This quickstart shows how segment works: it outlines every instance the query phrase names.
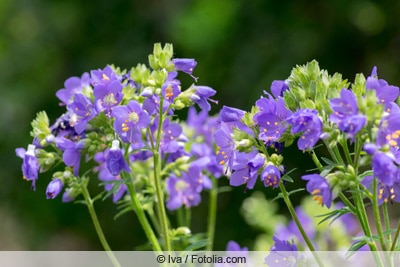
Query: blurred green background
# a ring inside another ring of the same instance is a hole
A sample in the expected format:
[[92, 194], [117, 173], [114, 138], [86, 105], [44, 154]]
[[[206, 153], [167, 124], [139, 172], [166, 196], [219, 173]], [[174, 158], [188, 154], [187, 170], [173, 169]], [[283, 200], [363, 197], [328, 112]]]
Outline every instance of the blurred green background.
[[[293, 66], [315, 59], [331, 73], [339, 72], [351, 82], [358, 71], [368, 75], [374, 65], [378, 66], [378, 74], [392, 84], [400, 85], [400, 2], [355, 0], [317, 1], [228, 0], [122, 1], [1, 0], [0, 5], [0, 143], [0, 250], [102, 250], [85, 207], [77, 204], [62, 204], [60, 197], [51, 201], [45, 199], [45, 189], [50, 178], [48, 174], [41, 175], [35, 192], [30, 190], [30, 184], [22, 180], [21, 160], [15, 156], [15, 147], [26, 147], [31, 141], [29, 134], [31, 121], [38, 111], [46, 110], [53, 122], [63, 111], [54, 94], [69, 76], [79, 76], [84, 72], [100, 68], [112, 63], [124, 69], [140, 63], [147, 63], [147, 55], [152, 52], [153, 42], [173, 43], [176, 57], [195, 58], [198, 62], [194, 75], [200, 78], [198, 83], [210, 86], [217, 90], [218, 106], [214, 106], [213, 112], [226, 105], [248, 110], [274, 80], [287, 78]], [[246, 225], [239, 211], [242, 201], [252, 193], [236, 188], [219, 199], [216, 249], [224, 250], [227, 241], [233, 239], [249, 247], [258, 230]], [[112, 248], [119, 250], [130, 250], [143, 243], [145, 239], [139, 224], [131, 213], [114, 222], [115, 206], [109, 201], [105, 201], [99, 215]], [[194, 231], [204, 231], [207, 223], [203, 218], [206, 204], [194, 210]], [[285, 162], [291, 168], [303, 158], [299, 152], [287, 151]], [[258, 187], [268, 196], [277, 193]], [[219, 183], [227, 184], [225, 179]]]

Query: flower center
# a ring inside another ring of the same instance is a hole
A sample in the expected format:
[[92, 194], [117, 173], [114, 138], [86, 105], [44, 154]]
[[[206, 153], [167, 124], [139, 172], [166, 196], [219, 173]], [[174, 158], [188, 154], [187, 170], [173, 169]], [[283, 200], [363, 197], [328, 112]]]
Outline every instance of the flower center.
[[137, 123], [139, 119], [139, 115], [135, 112], [131, 112], [128, 116], [128, 120], [133, 122], [136, 123]]
[[184, 191], [188, 186], [188, 185], [185, 181], [179, 180], [181, 181], [177, 181], [175, 184], [175, 190], [178, 191]]
[[103, 103], [108, 106], [116, 105], [117, 103], [117, 102], [113, 93], [111, 93], [107, 95], [103, 98]]

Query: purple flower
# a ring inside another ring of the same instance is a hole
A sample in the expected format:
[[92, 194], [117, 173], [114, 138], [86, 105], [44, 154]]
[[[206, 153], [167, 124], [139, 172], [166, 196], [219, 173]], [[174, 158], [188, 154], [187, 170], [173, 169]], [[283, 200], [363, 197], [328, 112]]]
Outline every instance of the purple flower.
[[39, 166], [38, 161], [35, 154], [35, 146], [30, 144], [27, 151], [23, 148], [17, 148], [16, 151], [16, 155], [21, 158], [23, 159], [22, 170], [23, 175], [23, 179], [28, 181], [32, 181], [32, 189], [35, 190], [36, 188], [35, 183], [36, 185], [36, 181], [38, 178]]
[[74, 126], [76, 133], [81, 134], [85, 129], [87, 124], [96, 114], [93, 105], [89, 99], [90, 98], [88, 98], [82, 94], [76, 94], [74, 98], [74, 101], [67, 106], [68, 110], [72, 113], [72, 117], [76, 114], [76, 120]]
[[398, 169], [394, 162], [394, 159], [387, 154], [383, 152], [377, 152], [373, 155], [372, 160], [372, 169], [375, 177], [377, 177], [384, 185], [391, 186], [396, 182], [399, 182], [398, 171]]
[[[111, 174], [107, 166], [107, 160], [110, 150], [111, 149], [107, 149], [103, 152], [98, 152], [94, 157], [95, 161], [99, 163], [99, 166], [95, 167], [94, 171], [98, 172], [98, 178], [105, 183], [104, 187], [106, 191], [114, 190], [113, 189], [114, 186], [118, 185], [118, 187], [115, 191], [113, 197], [113, 201], [114, 203], [118, 202], [127, 191], [127, 188], [125, 184], [119, 182], [121, 179], [120, 175], [115, 176]], [[114, 182], [118, 181], [118, 184]]]
[[282, 97], [284, 92], [287, 90], [289, 90], [289, 87], [286, 81], [278, 80], [274, 80], [272, 83], [270, 88], [271, 92], [276, 98], [281, 97]]
[[320, 137], [322, 130], [322, 122], [318, 115], [317, 116], [318, 112], [316, 110], [308, 109], [300, 109], [288, 118], [287, 122], [292, 125], [291, 133], [296, 134], [301, 132], [303, 133], [300, 137], [298, 141], [298, 148], [303, 151], [308, 149], [312, 149], [315, 145]]
[[110, 116], [112, 108], [118, 105], [121, 101], [123, 96], [122, 91], [122, 86], [119, 80], [114, 80], [104, 84], [100, 83], [94, 87], [95, 104], [96, 110], [99, 114], [103, 110], [107, 116]]
[[188, 175], [189, 175], [196, 186], [196, 191], [200, 193], [203, 189], [211, 189], [212, 185], [212, 182], [209, 177], [205, 175], [202, 171], [206, 168], [210, 161], [211, 160], [207, 157], [203, 157], [191, 162], [188, 171]]
[[194, 93], [190, 96], [191, 100], [197, 104], [202, 110], [207, 110], [208, 112], [211, 108], [211, 107], [208, 101], [211, 101], [216, 103], [218, 102], [209, 98], [217, 93], [216, 92], [214, 89], [213, 89], [207, 86], [195, 86], [195, 93]]
[[142, 142], [142, 138], [141, 134], [143, 128], [147, 127], [150, 122], [150, 117], [147, 112], [143, 110], [139, 103], [132, 99], [127, 106], [118, 106], [112, 109], [112, 116], [115, 117], [114, 128], [116, 132], [121, 138], [124, 142], [128, 142], [133, 143]]
[[167, 80], [163, 85], [161, 89], [162, 94], [167, 101], [171, 103], [173, 103], [175, 98], [181, 93], [180, 86], [179, 88], [180, 84], [175, 80], [169, 81]]
[[55, 137], [57, 147], [63, 151], [64, 151], [63, 156], [63, 161], [66, 165], [74, 168], [74, 176], [78, 176], [79, 171], [81, 154], [80, 152], [84, 147], [84, 143], [82, 142], [74, 142], [70, 140], [65, 138], [61, 138], [57, 137], [56, 139]]
[[[381, 205], [382, 203], [386, 203], [390, 202], [391, 203], [396, 202], [400, 202], [400, 182], [397, 182], [390, 186], [386, 185], [379, 180], [378, 181], [377, 187], [378, 193], [378, 204]], [[372, 176], [365, 176], [361, 183], [372, 192], [373, 188], [372, 189], [372, 184], [374, 177]]]
[[364, 115], [358, 114], [358, 108], [355, 94], [351, 91], [347, 89], [342, 89], [340, 94], [340, 98], [334, 98], [330, 100], [330, 104], [333, 111], [329, 118], [333, 122], [337, 124], [340, 130], [348, 134], [349, 137], [353, 139], [356, 134], [365, 126], [366, 122], [366, 118]]
[[58, 196], [61, 191], [63, 187], [63, 182], [59, 179], [53, 179], [48, 185], [46, 191], [46, 195], [47, 199], [53, 199]]
[[275, 100], [271, 98], [262, 98], [256, 102], [256, 106], [261, 110], [254, 116], [254, 122], [259, 125], [260, 129], [259, 139], [263, 140], [267, 145], [271, 145], [280, 139], [282, 135], [288, 127], [286, 120], [291, 114], [290, 110], [286, 109], [283, 99], [279, 99]]
[[81, 77], [82, 78], [76, 77], [72, 77], [66, 80], [64, 84], [65, 88], [61, 89], [56, 92], [56, 96], [62, 101], [62, 103], [66, 105], [70, 104], [73, 100], [73, 96], [82, 92], [82, 89], [89, 86], [90, 84], [90, 78], [88, 73], [84, 73]]
[[376, 95], [379, 100], [379, 102], [385, 105], [385, 108], [387, 108], [390, 102], [394, 102], [397, 98], [399, 94], [399, 87], [390, 85], [384, 80], [382, 79], [378, 79], [377, 71], [377, 67], [375, 66], [372, 70], [371, 75], [367, 78], [366, 83], [366, 89], [369, 90], [374, 90], [376, 91]]
[[[56, 137], [65, 137], [70, 139], [74, 139], [75, 138], [79, 135], [74, 128], [77, 122], [78, 118], [76, 114], [72, 112], [67, 112], [58, 118], [54, 124], [50, 126], [51, 133]], [[49, 143], [53, 142], [53, 140], [48, 140]]]
[[302, 179], [308, 181], [306, 187], [307, 191], [314, 196], [313, 199], [320, 205], [324, 205], [328, 208], [330, 208], [332, 201], [332, 196], [331, 191], [329, 185], [325, 179], [321, 176], [317, 174], [309, 174], [311, 175], [306, 175], [302, 176]]
[[96, 86], [100, 84], [105, 85], [106, 85], [111, 82], [117, 80], [119, 80], [118, 76], [116, 74], [110, 66], [106, 66], [103, 70], [99, 69], [97, 70], [93, 70], [90, 72], [91, 76], [91, 84], [94, 86]]
[[174, 58], [173, 61], [176, 70], [184, 72], [188, 74], [197, 81], [197, 78], [192, 75], [192, 73], [197, 64], [197, 63], [194, 59], [178, 58]]
[[[160, 150], [164, 153], [173, 153], [178, 151], [182, 146], [180, 143], [178, 138], [181, 137], [182, 132], [182, 128], [180, 124], [172, 122], [171, 123], [169, 118], [166, 118], [163, 123], [162, 128], [162, 133], [160, 145]], [[155, 120], [156, 121], [151, 127], [152, 132], [154, 136], [155, 136], [158, 130], [158, 125], [159, 121], [157, 117]], [[153, 140], [155, 140], [154, 137]]]
[[227, 164], [232, 169], [234, 150], [235, 152], [235, 146], [234, 141], [231, 135], [232, 133], [232, 129], [225, 123], [221, 123], [219, 128], [215, 131], [214, 135], [215, 141], [217, 145], [217, 152], [216, 150], [217, 161], [219, 165], [223, 165]]
[[107, 167], [111, 175], [115, 176], [119, 175], [122, 170], [124, 170], [129, 173], [131, 172], [129, 167], [124, 158], [123, 153], [119, 146], [120, 145], [118, 140], [114, 140], [112, 143], [112, 147], [109, 151], [106, 159]]
[[228, 242], [226, 247], [226, 251], [248, 251], [248, 248], [246, 247], [241, 248], [240, 245], [236, 242], [231, 240], [231, 241]]
[[400, 112], [398, 111], [393, 110], [391, 113], [383, 118], [382, 119], [380, 123], [376, 142], [379, 147], [382, 147], [387, 144], [391, 149], [398, 150], [400, 142]]
[[201, 199], [200, 193], [196, 190], [197, 186], [191, 178], [187, 173], [183, 172], [181, 178], [179, 178], [174, 175], [172, 175], [166, 180], [168, 197], [167, 204], [167, 208], [170, 210], [175, 210], [183, 206], [187, 208], [194, 206], [196, 206], [200, 203]]
[[261, 175], [261, 179], [264, 183], [265, 187], [271, 186], [272, 187], [277, 188], [279, 184], [281, 177], [281, 173], [279, 169], [276, 166], [272, 165], [268, 165], [263, 171]]
[[298, 250], [296, 245], [295, 244], [285, 240], [281, 240], [274, 236], [273, 239], [274, 240], [274, 244], [271, 248], [270, 250], [270, 254], [265, 258], [265, 263], [269, 265], [267, 266], [274, 267], [293, 267], [297, 266], [298, 256]]
[[246, 112], [243, 110], [227, 106], [223, 106], [219, 114], [220, 120], [223, 122], [229, 123], [234, 122], [240, 122], [241, 118], [242, 119]]
[[253, 189], [258, 175], [258, 171], [263, 165], [265, 160], [263, 156], [256, 152], [248, 153], [241, 153], [239, 152], [234, 155], [236, 156], [234, 162], [232, 166], [233, 172], [230, 178], [230, 186], [237, 186], [245, 184], [248, 189]]

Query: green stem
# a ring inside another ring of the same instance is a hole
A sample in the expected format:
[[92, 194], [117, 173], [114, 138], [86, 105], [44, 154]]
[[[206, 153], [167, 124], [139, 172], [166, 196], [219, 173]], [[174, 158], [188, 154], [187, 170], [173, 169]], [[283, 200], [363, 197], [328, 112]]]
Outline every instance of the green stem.
[[86, 202], [87, 207], [97, 234], [103, 247], [111, 261], [114, 267], [121, 267], [121, 266], [118, 260], [115, 256], [110, 247], [103, 232], [93, 205], [93, 200], [90, 196], [89, 192], [87, 189], [86, 184], [82, 183], [81, 184], [81, 188], [82, 194]]
[[160, 98], [159, 113], [160, 111], [158, 127], [156, 137], [156, 143], [154, 148], [153, 144], [153, 165], [156, 194], [157, 199], [156, 199], [158, 215], [161, 225], [163, 235], [165, 244], [165, 251], [171, 251], [172, 249], [169, 230], [168, 220], [165, 207], [164, 201], [162, 184], [161, 175], [161, 161], [160, 148], [162, 131], [163, 119], [163, 97]]
[[377, 229], [382, 250], [386, 251], [387, 249], [385, 239], [383, 234], [383, 230], [381, 220], [379, 209], [377, 193], [378, 190], [377, 185], [377, 179], [373, 179], [373, 200], [372, 198], [373, 206], [373, 211]]
[[142, 207], [137, 197], [136, 191], [133, 183], [130, 182], [126, 184], [132, 201], [135, 211], [139, 221], [142, 226], [145, 233], [154, 251], [162, 251], [161, 247], [148, 220]]
[[[383, 209], [384, 220], [385, 224], [385, 228], [388, 232], [391, 228], [390, 223], [389, 213], [388, 210], [387, 203], [383, 203], [382, 205]], [[389, 234], [388, 235], [388, 247], [390, 247], [392, 243], [391, 233]]]
[[399, 221], [396, 232], [392, 245], [390, 249], [390, 251], [394, 251], [396, 247], [396, 245], [400, 232], [400, 219]]
[[308, 247], [312, 253], [319, 266], [322, 267], [324, 266], [321, 260], [318, 255], [315, 251], [315, 249], [312, 244], [300, 222], [297, 216], [288, 194], [284, 185], [282, 181], [279, 182], [279, 187], [282, 193], [283, 198], [288, 209], [302, 236]]
[[319, 170], [321, 172], [322, 172], [324, 167], [323, 166], [320, 162], [313, 149], [311, 152], [310, 150], [310, 154], [314, 163]]
[[343, 148], [347, 163], [350, 164], [352, 163], [352, 160], [351, 159], [349, 150], [346, 137], [345, 138], [344, 134], [341, 140], [341, 142], [342, 148]]
[[215, 232], [216, 223], [217, 209], [218, 186], [218, 180], [214, 177], [212, 177], [212, 187], [210, 192], [208, 221], [207, 234], [208, 239], [208, 243], [206, 249], [206, 250], [210, 251], [213, 249]]

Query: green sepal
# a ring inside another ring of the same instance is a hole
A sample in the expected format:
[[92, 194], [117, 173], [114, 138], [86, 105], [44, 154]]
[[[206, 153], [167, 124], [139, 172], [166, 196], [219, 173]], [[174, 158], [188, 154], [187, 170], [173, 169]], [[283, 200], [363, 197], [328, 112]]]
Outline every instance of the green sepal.
[[40, 111], [42, 112], [38, 112], [36, 118], [32, 121], [31, 125], [32, 127], [31, 136], [38, 139], [41, 146], [42, 145], [43, 146], [47, 144], [46, 140], [45, 140], [48, 135], [51, 135], [51, 131], [49, 127], [49, 120], [47, 115], [45, 111]]

